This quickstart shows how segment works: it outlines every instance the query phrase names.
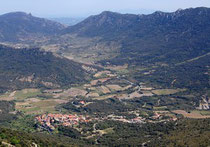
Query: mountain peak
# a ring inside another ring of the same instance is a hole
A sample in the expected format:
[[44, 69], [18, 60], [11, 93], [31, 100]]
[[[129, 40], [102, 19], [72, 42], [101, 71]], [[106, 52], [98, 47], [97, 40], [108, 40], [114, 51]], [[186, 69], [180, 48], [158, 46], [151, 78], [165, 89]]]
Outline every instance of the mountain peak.
[[0, 16], [0, 24], [1, 26], [0, 31], [1, 37], [0, 35], [0, 40], [5, 41], [17, 41], [24, 38], [24, 39], [28, 39], [28, 36], [39, 34], [44, 35], [54, 34], [65, 28], [63, 25], [56, 22], [55, 22], [42, 18], [35, 17], [30, 14], [32, 13], [18, 12], [11, 12], [13, 13], [8, 13]]
[[12, 12], [1, 15], [4, 17], [15, 17], [28, 16], [32, 16], [31, 13], [27, 13], [19, 11], [15, 12]]
[[98, 15], [113, 15], [120, 14], [120, 13], [109, 11], [104, 11], [100, 14]]

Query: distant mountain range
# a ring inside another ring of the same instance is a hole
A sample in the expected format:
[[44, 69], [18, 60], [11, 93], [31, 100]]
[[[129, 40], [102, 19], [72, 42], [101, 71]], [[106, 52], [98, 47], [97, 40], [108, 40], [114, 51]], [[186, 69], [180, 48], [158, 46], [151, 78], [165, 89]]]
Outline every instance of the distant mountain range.
[[121, 62], [119, 63], [124, 63], [121, 61], [129, 62], [128, 57], [132, 58], [132, 62], [141, 63], [148, 59], [152, 62], [163, 62], [167, 59], [169, 59], [167, 62], [182, 62], [183, 60], [190, 59], [193, 57], [199, 56], [209, 52], [210, 44], [210, 40], [208, 36], [210, 32], [210, 8], [197, 8], [193, 9], [179, 10], [172, 13], [156, 12], [152, 14], [148, 15], [142, 15], [122, 14], [110, 12], [104, 12], [99, 15], [90, 17], [75, 26], [69, 27], [63, 30], [64, 34], [68, 33], [86, 37], [101, 37], [104, 39], [101, 41], [108, 41], [117, 40], [122, 46], [120, 53], [121, 55], [117, 57]]
[[[0, 41], [12, 42], [16, 41], [20, 43], [25, 40], [29, 40], [33, 38], [32, 44], [47, 46], [47, 50], [54, 50], [51, 45], [57, 46], [56, 51], [63, 55], [72, 54], [76, 57], [82, 55], [95, 58], [99, 57], [96, 62], [105, 65], [118, 65], [129, 64], [130, 66], [149, 67], [155, 72], [148, 76], [139, 74], [139, 75], [154, 81], [158, 81], [164, 85], [170, 86], [181, 87], [184, 85], [191, 88], [199, 87], [208, 88], [210, 87], [209, 74], [210, 69], [209, 68], [210, 62], [209, 58], [210, 54], [210, 9], [203, 7], [181, 10], [171, 13], [157, 12], [147, 15], [122, 14], [106, 11], [98, 15], [88, 17], [87, 19], [73, 26], [66, 27], [58, 23], [44, 19], [34, 17], [29, 14], [19, 12], [15, 13], [11, 13], [0, 16]], [[41, 43], [35, 41], [41, 38]], [[100, 59], [101, 55], [105, 55], [105, 57]], [[183, 80], [183, 75], [187, 77]], [[175, 84], [170, 84], [175, 80]]]
[[[143, 77], [149, 81], [161, 83], [167, 87], [181, 87], [185, 86], [192, 89], [206, 89], [210, 88], [210, 83], [209, 79], [210, 71], [210, 37], [209, 39], [210, 31], [210, 8], [199, 7], [201, 8], [193, 8], [182, 10], [178, 10], [172, 13], [156, 12], [149, 15], [142, 15], [122, 14], [110, 12], [107, 11], [95, 16], [91, 16], [82, 22], [74, 26], [69, 27], [63, 30], [63, 34], [74, 34], [80, 37], [88, 38], [92, 38], [96, 37], [101, 38], [97, 43], [106, 42], [115, 42], [119, 44], [120, 48], [113, 49], [113, 50], [110, 54], [118, 52], [114, 58], [109, 58], [98, 62], [105, 65], [110, 64], [120, 65], [125, 64], [134, 65], [144, 68], [151, 68], [147, 71], [154, 71], [149, 75], [145, 75], [139, 74], [136, 78], [142, 79]], [[173, 83], [174, 79], [176, 82]]]

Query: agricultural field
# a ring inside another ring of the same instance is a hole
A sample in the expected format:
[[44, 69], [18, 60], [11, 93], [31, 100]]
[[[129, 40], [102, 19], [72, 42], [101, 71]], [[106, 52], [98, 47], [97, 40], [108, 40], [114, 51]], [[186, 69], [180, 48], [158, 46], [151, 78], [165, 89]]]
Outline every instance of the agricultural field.
[[185, 91], [185, 89], [155, 89], [157, 90], [152, 90], [152, 94], [153, 93], [157, 95], [166, 95], [175, 94], [176, 93]]
[[[187, 89], [166, 89], [159, 86], [137, 81], [129, 76], [128, 72], [130, 69], [126, 66], [109, 67], [101, 71], [95, 71], [91, 80], [86, 83], [70, 87], [66, 87], [66, 89], [25, 89], [7, 92], [0, 96], [0, 100], [10, 101], [15, 103], [15, 113], [19, 112], [23, 115], [17, 117], [16, 120], [11, 122], [8, 126], [13, 127], [29, 132], [46, 131], [55, 134], [63, 133], [70, 137], [75, 134], [83, 139], [92, 140], [96, 143], [102, 138], [106, 138], [108, 136], [116, 135], [118, 132], [118, 126], [113, 124], [123, 123], [123, 126], [135, 125], [138, 126], [144, 126], [144, 124], [153, 124], [171, 122], [177, 121], [181, 118], [201, 119], [206, 118], [210, 118], [210, 114], [209, 111], [190, 109], [192, 104], [188, 102], [195, 97], [192, 93], [188, 93]], [[73, 114], [77, 116], [87, 117], [91, 121], [85, 124], [79, 123], [76, 125], [65, 127], [60, 126], [52, 131], [47, 127], [43, 125], [36, 128], [37, 124], [34, 120], [35, 117], [45, 115], [45, 114], [54, 115], [69, 115]], [[183, 106], [182, 108], [189, 108], [189, 110], [180, 108], [177, 106]], [[177, 103], [180, 105], [173, 105]], [[111, 125], [106, 125], [110, 123], [111, 121]]]
[[206, 118], [210, 118], [210, 115], [203, 115], [202, 112], [196, 111], [187, 112], [183, 110], [174, 110], [176, 111], [171, 111], [177, 114], [180, 114], [187, 118], [202, 119]]
[[[107, 69], [100, 71], [95, 71], [93, 78], [89, 83], [82, 84], [75, 87], [70, 87], [66, 89], [50, 89], [46, 90], [36, 89], [28, 89], [18, 90], [6, 93], [0, 96], [0, 100], [15, 101], [16, 105], [15, 108], [19, 111], [29, 114], [55, 113], [59, 113], [57, 109], [56, 109], [59, 105], [67, 103], [74, 100], [74, 99], [79, 100], [87, 100], [85, 101], [94, 100], [99, 100], [103, 101], [111, 98], [115, 98], [121, 100], [129, 100], [140, 99], [148, 97], [152, 97], [150, 101], [156, 100], [155, 96], [164, 96], [173, 95], [182, 92], [186, 91], [186, 89], [157, 89], [151, 86], [148, 86], [142, 82], [137, 84], [134, 80], [128, 78], [129, 75], [125, 72], [124, 74], [122, 71], [129, 70], [128, 65], [122, 66], [104, 67]], [[164, 110], [169, 108], [163, 105], [158, 105], [159, 101], [157, 101], [153, 108], [155, 110]], [[151, 106], [146, 103], [150, 103], [149, 98], [143, 106]]]

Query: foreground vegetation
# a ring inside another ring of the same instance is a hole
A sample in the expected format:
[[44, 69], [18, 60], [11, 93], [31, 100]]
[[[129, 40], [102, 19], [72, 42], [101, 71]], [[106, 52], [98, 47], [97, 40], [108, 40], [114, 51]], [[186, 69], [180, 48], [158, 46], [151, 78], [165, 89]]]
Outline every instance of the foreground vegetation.
[[[86, 145], [90, 146], [99, 144], [103, 146], [139, 146], [143, 145], [152, 146], [198, 146], [207, 146], [210, 144], [209, 139], [210, 136], [209, 129], [210, 120], [208, 119], [201, 120], [187, 119], [182, 119], [184, 120], [179, 120], [175, 123], [167, 122], [169, 123], [158, 123], [154, 124], [152, 123], [140, 125], [120, 123], [111, 121], [101, 122], [96, 125], [96, 129], [104, 132], [103, 135], [96, 136], [88, 139], [84, 139], [82, 135], [78, 131], [71, 128], [59, 128], [59, 134], [51, 134], [51, 135], [44, 133], [35, 133], [29, 134], [25, 132], [21, 131], [17, 131], [9, 129], [4, 128], [0, 128], [0, 137], [1, 143], [8, 143], [17, 146], [30, 146], [36, 144], [39, 146], [86, 146]], [[84, 129], [91, 131], [91, 125], [83, 125]]]

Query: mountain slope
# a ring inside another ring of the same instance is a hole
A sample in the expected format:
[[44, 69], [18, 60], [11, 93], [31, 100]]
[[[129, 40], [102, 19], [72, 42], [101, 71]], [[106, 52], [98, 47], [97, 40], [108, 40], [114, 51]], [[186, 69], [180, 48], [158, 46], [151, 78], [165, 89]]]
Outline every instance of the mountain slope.
[[75, 33], [80, 35], [81, 36], [91, 37], [100, 36], [114, 35], [115, 33], [123, 31], [128, 30], [131, 28], [134, 23], [138, 21], [138, 17], [139, 16], [130, 14], [122, 15], [123, 14], [113, 12], [105, 11], [100, 14], [95, 16], [91, 16], [86, 19], [80, 23], [76, 25], [68, 27], [62, 31], [64, 34], [69, 33]]
[[11, 13], [8, 13], [0, 16], [0, 41], [16, 41], [28, 39], [37, 37], [45, 35], [52, 35], [65, 28], [64, 27], [64, 26], [56, 22], [51, 21], [49, 20], [36, 17], [32, 16], [31, 14], [27, 14], [23, 12], [15, 12]]
[[4, 46], [0, 46], [0, 88], [2, 91], [10, 89], [26, 88], [33, 87], [43, 87], [52, 88], [68, 86], [72, 84], [78, 83], [86, 81], [89, 76], [82, 68], [81, 66], [82, 65], [64, 58], [54, 56], [52, 53], [48, 52], [41, 51], [37, 49], [15, 49], [8, 47]]
[[[103, 65], [111, 64], [117, 65], [128, 64], [131, 66], [137, 66], [148, 69], [142, 72], [150, 72], [150, 70], [156, 71], [149, 75], [145, 75], [142, 73], [137, 73], [137, 78], [142, 80], [142, 76], [154, 82], [155, 81], [162, 84], [166, 87], [186, 87], [199, 89], [202, 87], [205, 89], [210, 87], [209, 78], [209, 66], [210, 40], [209, 36], [210, 34], [210, 8], [199, 7], [201, 8], [193, 8], [182, 10], [178, 10], [172, 13], [156, 12], [149, 15], [135, 15], [123, 14], [108, 12], [104, 12], [100, 15], [92, 16], [77, 25], [65, 29], [67, 34], [69, 33], [74, 34], [80, 37], [92, 38], [97, 37], [101, 38], [99, 42], [115, 42], [119, 44], [120, 48], [113, 49], [111, 54], [118, 53], [114, 57], [99, 61]], [[175, 84], [171, 84], [173, 80], [177, 80]], [[192, 60], [198, 58], [200, 60]], [[183, 74], [185, 78], [183, 79]], [[100, 48], [98, 48], [99, 52]]]
[[[210, 41], [208, 36], [210, 32], [210, 8], [197, 8], [193, 9], [179, 10], [172, 13], [156, 12], [152, 14], [148, 15], [139, 15], [121, 14], [110, 12], [104, 12], [101, 14], [96, 16], [92, 16], [88, 18], [82, 22], [74, 26], [66, 28], [63, 32], [76, 34], [79, 36], [90, 37], [94, 37], [98, 36], [104, 38], [100, 41], [118, 41], [122, 46], [120, 50], [120, 55], [115, 60], [110, 61], [114, 63], [136, 62], [138, 64], [148, 60], [152, 62], [163, 62], [167, 60], [172, 63], [179, 62], [205, 54], [209, 52]], [[132, 61], [128, 60], [130, 57]]]

